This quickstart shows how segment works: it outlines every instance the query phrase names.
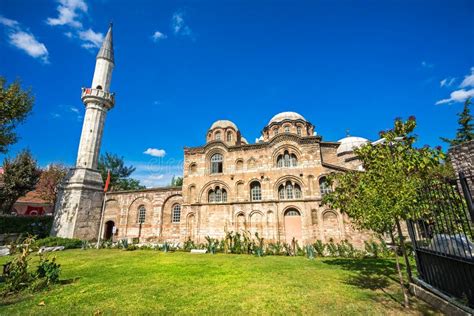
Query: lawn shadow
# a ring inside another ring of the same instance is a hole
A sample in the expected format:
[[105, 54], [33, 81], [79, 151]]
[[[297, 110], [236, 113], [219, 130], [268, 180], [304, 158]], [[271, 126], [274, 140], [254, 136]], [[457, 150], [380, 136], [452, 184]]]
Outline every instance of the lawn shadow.
[[386, 259], [374, 259], [370, 258], [362, 259], [348, 259], [339, 258], [333, 259], [321, 261], [325, 264], [342, 267], [342, 269], [350, 271], [354, 273], [344, 283], [364, 289], [368, 289], [374, 291], [380, 290], [384, 293], [386, 297], [395, 302], [403, 308], [403, 302], [392, 294], [388, 289], [395, 282], [399, 282], [395, 276], [397, 273], [394, 262]]
[[[2, 306], [6, 306], [16, 304], [35, 296], [33, 295], [39, 292], [48, 292], [55, 288], [54, 284], [53, 287], [48, 287], [37, 292], [32, 293], [27, 289], [24, 290], [18, 293], [13, 294], [5, 296], [0, 296], [0, 307]], [[76, 278], [60, 280], [59, 281], [56, 285], [56, 286], [60, 286], [72, 284], [76, 282], [81, 278], [79, 277], [74, 277]]]

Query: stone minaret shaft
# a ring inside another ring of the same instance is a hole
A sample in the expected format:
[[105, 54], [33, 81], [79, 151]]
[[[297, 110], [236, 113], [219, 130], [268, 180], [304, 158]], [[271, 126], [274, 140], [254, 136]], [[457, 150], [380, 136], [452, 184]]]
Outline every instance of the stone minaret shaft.
[[114, 56], [112, 34], [112, 24], [110, 26], [101, 48], [97, 56], [95, 70], [91, 88], [83, 88], [82, 93], [82, 100], [86, 108], [76, 164], [77, 168], [97, 169], [104, 125], [107, 111], [114, 106], [114, 95], [110, 92], [110, 88], [112, 73], [114, 66]]

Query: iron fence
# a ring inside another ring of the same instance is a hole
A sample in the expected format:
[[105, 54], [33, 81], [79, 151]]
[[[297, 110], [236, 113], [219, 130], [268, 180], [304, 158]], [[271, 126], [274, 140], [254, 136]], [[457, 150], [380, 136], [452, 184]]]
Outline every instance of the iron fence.
[[425, 186], [420, 194], [417, 219], [408, 221], [408, 230], [414, 247], [419, 278], [440, 291], [471, 307], [474, 307], [474, 234], [473, 223], [474, 215], [471, 186], [474, 182], [474, 177], [472, 173], [467, 174], [460, 171], [459, 178], [431, 183]]

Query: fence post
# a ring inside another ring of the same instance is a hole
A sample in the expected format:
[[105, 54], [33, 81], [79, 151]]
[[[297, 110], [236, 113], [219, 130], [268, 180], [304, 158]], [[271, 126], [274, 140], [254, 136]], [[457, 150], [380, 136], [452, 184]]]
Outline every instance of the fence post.
[[467, 205], [470, 216], [471, 221], [474, 221], [474, 210], [473, 201], [469, 186], [465, 175], [463, 171], [459, 171], [459, 177], [461, 186]]

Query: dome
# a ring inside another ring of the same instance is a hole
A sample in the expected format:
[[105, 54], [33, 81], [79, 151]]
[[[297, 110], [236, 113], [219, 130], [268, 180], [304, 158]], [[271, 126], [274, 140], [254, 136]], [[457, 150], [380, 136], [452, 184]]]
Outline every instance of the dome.
[[248, 144], [248, 141], [243, 137], [241, 137], [241, 143], [246, 144]]
[[364, 138], [358, 137], [347, 137], [342, 139], [341, 139], [337, 142], [341, 143], [337, 150], [337, 154], [341, 154], [347, 152], [351, 152], [355, 149], [360, 147], [370, 142], [369, 141], [369, 140]]
[[219, 128], [224, 128], [231, 127], [238, 131], [238, 129], [236, 125], [232, 122], [228, 120], [218, 120], [211, 125], [210, 129]]
[[272, 117], [268, 124], [269, 125], [274, 122], [280, 122], [284, 120], [302, 120], [306, 121], [306, 119], [301, 115], [295, 112], [282, 112]]

